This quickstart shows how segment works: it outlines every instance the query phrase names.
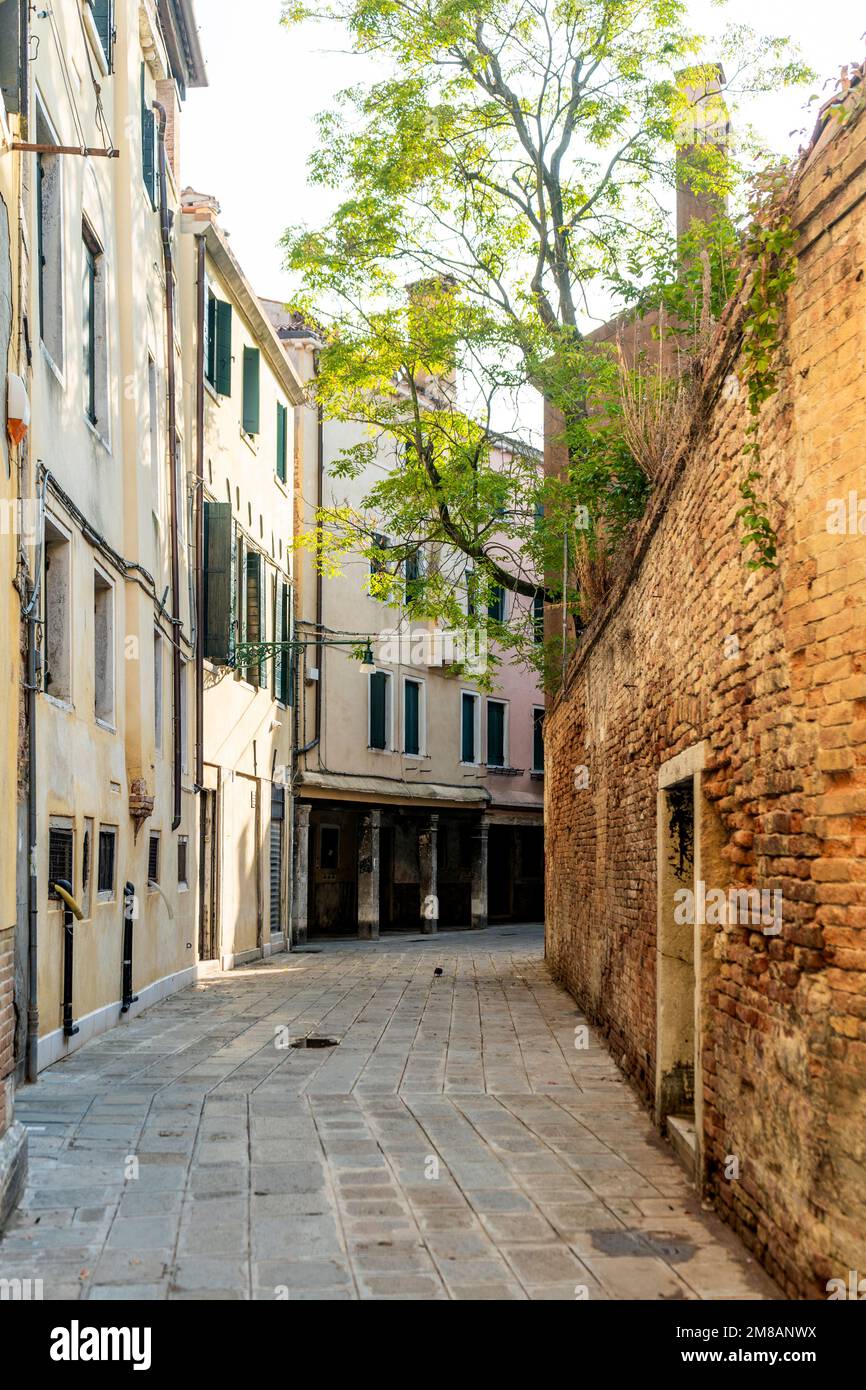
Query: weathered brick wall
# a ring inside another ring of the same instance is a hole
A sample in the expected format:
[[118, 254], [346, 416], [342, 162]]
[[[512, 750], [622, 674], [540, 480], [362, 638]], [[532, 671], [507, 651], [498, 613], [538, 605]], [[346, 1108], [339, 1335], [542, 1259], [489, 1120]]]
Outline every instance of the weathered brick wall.
[[[546, 730], [547, 954], [554, 970], [609, 1038], [616, 1056], [650, 1103], [656, 1079], [656, 796], [660, 764], [705, 739], [708, 755], [702, 790], [717, 819], [728, 883], [783, 890], [783, 930], [776, 938], [739, 925], [715, 928], [711, 977], [701, 1027], [706, 1183], [723, 1213], [790, 1295], [825, 1298], [826, 1279], [866, 1269], [866, 424], [866, 119], [861, 114], [844, 127], [824, 130], [803, 174], [797, 205], [799, 268], [788, 302], [780, 389], [762, 413], [763, 487], [779, 537], [779, 571], [750, 574], [743, 564], [738, 520], [746, 409], [730, 388], [742, 323], [742, 305], [731, 305], [704, 370], [705, 398], [692, 436], [657, 487], [631, 561], [582, 640], [563, 694], [548, 711]], [[827, 502], [856, 492], [864, 514], [859, 531], [829, 532]], [[725, 1155], [739, 1155], [740, 1178], [729, 1182], [723, 1173]], [[575, 789], [575, 767], [588, 767], [589, 786]]]

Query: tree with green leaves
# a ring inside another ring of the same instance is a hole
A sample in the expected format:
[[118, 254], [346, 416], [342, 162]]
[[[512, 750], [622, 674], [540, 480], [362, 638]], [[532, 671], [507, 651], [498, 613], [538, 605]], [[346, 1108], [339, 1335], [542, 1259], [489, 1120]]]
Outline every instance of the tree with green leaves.
[[[583, 600], [564, 560], [579, 543], [590, 553], [613, 547], [643, 510], [651, 483], [627, 446], [621, 426], [617, 360], [587, 340], [587, 328], [609, 316], [611, 299], [640, 308], [658, 285], [674, 283], [679, 327], [698, 317], [707, 264], [716, 270], [712, 295], [722, 297], [735, 241], [723, 209], [739, 187], [751, 152], [742, 138], [735, 152], [726, 134], [742, 96], [806, 79], [807, 71], [784, 39], [760, 37], [742, 26], [730, 27], [707, 63], [681, 0], [324, 0], [288, 0], [284, 20], [338, 19], [374, 74], [340, 96], [336, 108], [321, 115], [310, 177], [336, 193], [336, 208], [323, 228], [291, 228], [285, 238], [287, 263], [299, 280], [298, 309], [323, 325], [317, 395], [326, 416], [358, 422], [358, 441], [339, 458], [334, 472], [373, 478], [361, 508], [336, 508], [319, 518], [315, 543], [323, 564], [349, 548], [369, 554], [381, 596], [406, 605], [411, 616], [466, 622], [500, 585], [520, 596], [512, 622], [493, 634], [531, 660], [539, 659], [532, 605], [540, 590], [553, 602], [565, 597], [579, 623]], [[545, 480], [537, 451], [501, 440], [521, 435], [530, 390], [540, 394], [560, 429], [567, 463]], [[718, 206], [720, 217], [693, 232], [700, 245], [684, 265], [671, 227], [670, 192], [681, 181]], [[414, 568], [411, 590], [403, 581], [406, 560], [420, 551], [434, 561]], [[460, 568], [469, 568], [475, 601], [458, 602]], [[393, 466], [369, 471], [387, 439]], [[724, 99], [719, 93], [719, 61], [728, 70]]]

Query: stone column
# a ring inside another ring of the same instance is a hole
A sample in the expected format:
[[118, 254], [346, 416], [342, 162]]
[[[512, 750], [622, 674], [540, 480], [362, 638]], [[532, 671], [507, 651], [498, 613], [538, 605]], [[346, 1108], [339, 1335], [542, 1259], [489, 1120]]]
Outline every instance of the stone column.
[[471, 901], [471, 928], [476, 929], [486, 928], [488, 922], [488, 841], [489, 819], [488, 815], [482, 815], [473, 838], [473, 855]]
[[438, 895], [438, 814], [431, 814], [428, 828], [419, 832], [420, 900], [421, 928], [422, 933], [434, 933], [438, 931], [439, 908]]
[[295, 806], [295, 849], [293, 871], [294, 875], [293, 896], [293, 917], [292, 944], [298, 946], [306, 945], [308, 937], [309, 884], [309, 874], [310, 858], [309, 853], [310, 805], [300, 803]]
[[380, 916], [380, 845], [381, 811], [374, 808], [363, 816], [359, 841], [358, 876], [358, 938], [363, 939], [378, 939]]

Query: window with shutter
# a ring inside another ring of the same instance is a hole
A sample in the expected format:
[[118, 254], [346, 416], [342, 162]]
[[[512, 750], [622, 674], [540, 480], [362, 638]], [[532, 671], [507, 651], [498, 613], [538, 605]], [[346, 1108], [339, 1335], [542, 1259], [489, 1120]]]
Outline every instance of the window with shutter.
[[489, 617], [494, 621], [503, 622], [505, 618], [505, 591], [501, 586], [497, 585], [493, 587], [488, 608]]
[[213, 383], [218, 393], [224, 396], [231, 396], [232, 356], [232, 304], [218, 299], [215, 302], [215, 375]]
[[146, 83], [146, 65], [141, 63], [141, 121], [142, 143], [142, 172], [144, 184], [152, 207], [156, 209], [158, 201], [156, 154], [156, 127], [155, 116], [147, 96]]
[[204, 518], [204, 656], [217, 665], [227, 664], [233, 648], [234, 530], [230, 504], [205, 501]]
[[461, 699], [461, 761], [465, 763], [476, 763], [476, 712], [477, 696], [464, 692]]
[[[264, 640], [264, 609], [263, 605], [264, 557], [260, 552], [248, 550], [246, 560], [246, 642], [255, 643]], [[263, 682], [263, 662], [253, 661], [245, 668], [245, 678], [252, 684], [260, 687]]]
[[404, 684], [404, 752], [409, 755], [419, 756], [421, 750], [420, 743], [420, 719], [421, 687], [418, 681], [406, 680]]
[[[292, 669], [291, 654], [288, 647], [284, 647], [276, 653], [274, 664], [274, 694], [276, 699], [287, 706], [292, 703]], [[275, 623], [275, 642], [288, 643], [290, 632], [289, 587], [288, 582], [277, 575], [276, 584]]]
[[487, 761], [489, 767], [502, 767], [505, 763], [505, 705], [500, 702], [488, 700], [487, 705]]
[[533, 771], [544, 772], [544, 749], [543, 732], [544, 716], [545, 712], [543, 708], [537, 707], [533, 709]]
[[371, 748], [385, 750], [388, 745], [387, 733], [388, 693], [389, 675], [383, 671], [370, 674], [370, 718], [369, 739]]
[[243, 355], [243, 396], [242, 411], [243, 429], [247, 434], [254, 435], [259, 434], [260, 424], [260, 353], [258, 349], [244, 346]]
[[112, 54], [114, 38], [114, 31], [115, 7], [114, 0], [88, 0], [101, 47], [110, 73], [112, 69]]
[[288, 418], [288, 410], [284, 405], [277, 403], [277, 448], [276, 471], [279, 480], [285, 484], [287, 473]]

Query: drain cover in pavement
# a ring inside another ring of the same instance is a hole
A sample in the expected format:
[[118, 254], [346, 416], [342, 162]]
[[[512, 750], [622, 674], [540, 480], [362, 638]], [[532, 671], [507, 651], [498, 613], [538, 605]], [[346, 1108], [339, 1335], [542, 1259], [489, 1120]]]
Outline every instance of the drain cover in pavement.
[[333, 1038], [311, 1035], [310, 1035], [293, 1040], [290, 1045], [293, 1048], [327, 1048], [339, 1045], [338, 1040]]

